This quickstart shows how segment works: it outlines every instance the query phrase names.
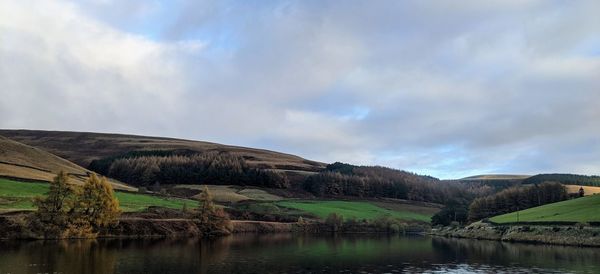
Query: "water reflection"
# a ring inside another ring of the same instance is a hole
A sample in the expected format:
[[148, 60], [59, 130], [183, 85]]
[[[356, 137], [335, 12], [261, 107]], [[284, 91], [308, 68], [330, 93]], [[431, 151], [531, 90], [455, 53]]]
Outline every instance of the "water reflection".
[[369, 273], [418, 272], [430, 273], [434, 272], [479, 273], [494, 272], [517, 273], [542, 273], [555, 272], [600, 273], [600, 249], [516, 244], [485, 241], [422, 237], [348, 236], [322, 236], [279, 234], [248, 234], [217, 239], [212, 241], [195, 239], [139, 240], [98, 240], [18, 242], [0, 242], [0, 273], [197, 273], [354, 273], [362, 271]]

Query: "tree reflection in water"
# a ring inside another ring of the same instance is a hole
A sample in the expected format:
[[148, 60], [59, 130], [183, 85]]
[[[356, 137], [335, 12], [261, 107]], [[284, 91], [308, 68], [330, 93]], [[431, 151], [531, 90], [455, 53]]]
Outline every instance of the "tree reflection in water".
[[215, 273], [273, 273], [292, 272], [296, 273], [317, 272], [359, 272], [364, 271], [373, 273], [392, 272], [507, 272], [511, 273], [542, 272], [567, 272], [600, 273], [600, 254], [599, 249], [503, 243], [498, 242], [424, 237], [417, 237], [362, 235], [327, 235], [323, 236], [282, 234], [245, 234], [210, 240], [190, 239], [152, 239], [122, 240], [118, 239], [20, 242], [10, 241], [0, 242], [0, 273]]

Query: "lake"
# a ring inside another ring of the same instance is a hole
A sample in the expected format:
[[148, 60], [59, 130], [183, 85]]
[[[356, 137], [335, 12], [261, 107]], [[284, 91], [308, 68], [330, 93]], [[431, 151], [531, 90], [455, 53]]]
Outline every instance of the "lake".
[[451, 239], [422, 236], [380, 236], [352, 235], [324, 236], [281, 234], [245, 234], [210, 240], [187, 239], [119, 240], [37, 241], [33, 242], [0, 241], [0, 273], [216, 273], [503, 273], [600, 273], [600, 249], [541, 245], [517, 244], [459, 239]]

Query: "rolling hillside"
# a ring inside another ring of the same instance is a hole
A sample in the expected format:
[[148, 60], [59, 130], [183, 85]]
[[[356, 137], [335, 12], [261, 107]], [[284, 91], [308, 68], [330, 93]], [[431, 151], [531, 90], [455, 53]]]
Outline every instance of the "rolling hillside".
[[[592, 195], [581, 198], [564, 201], [545, 205], [524, 210], [518, 212], [518, 218], [519, 222], [600, 222], [600, 195]], [[497, 216], [490, 219], [490, 221], [497, 223], [510, 223], [517, 222], [517, 212], [514, 212]]]
[[0, 130], [0, 135], [25, 144], [42, 149], [87, 168], [92, 160], [121, 155], [131, 151], [144, 150], [190, 150], [201, 152], [215, 151], [220, 152], [226, 152], [243, 157], [249, 165], [256, 168], [292, 171], [299, 174], [317, 172], [324, 169], [326, 165], [322, 163], [307, 160], [297, 156], [283, 153], [266, 150], [225, 145], [214, 143], [170, 138], [98, 133], [53, 131], [25, 130]]
[[[87, 178], [88, 170], [69, 161], [40, 149], [17, 142], [0, 136], [0, 177], [6, 177], [24, 180], [43, 181], [50, 181], [61, 170], [68, 172], [75, 183], [81, 183]], [[132, 190], [136, 189], [114, 181], [110, 181], [116, 189]]]

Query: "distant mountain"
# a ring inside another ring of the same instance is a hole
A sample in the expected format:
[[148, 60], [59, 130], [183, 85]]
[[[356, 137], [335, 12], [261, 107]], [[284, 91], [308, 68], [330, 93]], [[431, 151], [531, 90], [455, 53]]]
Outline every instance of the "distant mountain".
[[[75, 183], [82, 183], [87, 177], [90, 171], [67, 160], [40, 149], [11, 140], [4, 137], [0, 136], [0, 176], [24, 180], [45, 181], [49, 181], [61, 170], [67, 172]], [[119, 189], [134, 190], [135, 189], [114, 181], [112, 181], [114, 187]]]

